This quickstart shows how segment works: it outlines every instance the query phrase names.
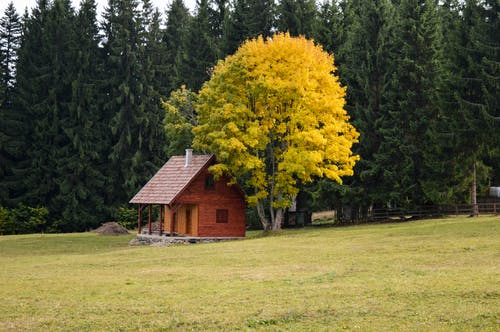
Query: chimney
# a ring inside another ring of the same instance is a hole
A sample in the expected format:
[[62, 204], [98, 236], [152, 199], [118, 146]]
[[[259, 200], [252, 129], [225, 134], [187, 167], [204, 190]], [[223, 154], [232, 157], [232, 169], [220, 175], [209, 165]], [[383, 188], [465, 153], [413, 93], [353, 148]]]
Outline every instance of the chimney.
[[186, 149], [186, 152], [185, 163], [184, 167], [188, 167], [192, 162], [192, 155], [193, 149]]

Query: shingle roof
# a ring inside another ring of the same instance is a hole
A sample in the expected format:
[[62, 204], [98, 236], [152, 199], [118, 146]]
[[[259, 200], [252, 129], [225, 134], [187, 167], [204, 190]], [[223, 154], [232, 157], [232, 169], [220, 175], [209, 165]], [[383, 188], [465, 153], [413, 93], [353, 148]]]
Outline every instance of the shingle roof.
[[172, 156], [164, 165], [149, 181], [130, 201], [130, 203], [143, 204], [171, 204], [175, 199], [212, 159], [214, 155], [193, 155], [191, 164], [185, 167], [185, 156]]

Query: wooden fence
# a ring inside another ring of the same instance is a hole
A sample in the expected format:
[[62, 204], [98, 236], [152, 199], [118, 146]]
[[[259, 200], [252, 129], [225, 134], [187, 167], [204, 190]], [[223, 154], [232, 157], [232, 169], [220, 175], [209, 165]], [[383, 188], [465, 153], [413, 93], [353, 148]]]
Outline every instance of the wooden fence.
[[[401, 209], [397, 208], [391, 209], [388, 208], [384, 209], [373, 209], [369, 211], [367, 216], [369, 221], [377, 221], [394, 220], [398, 219], [402, 220], [428, 218], [439, 217], [449, 215], [472, 215], [473, 206], [470, 204], [465, 204], [463, 205], [435, 206], [422, 206], [411, 209]], [[481, 203], [477, 204], [479, 214], [500, 214], [500, 203], [494, 202], [490, 203]]]

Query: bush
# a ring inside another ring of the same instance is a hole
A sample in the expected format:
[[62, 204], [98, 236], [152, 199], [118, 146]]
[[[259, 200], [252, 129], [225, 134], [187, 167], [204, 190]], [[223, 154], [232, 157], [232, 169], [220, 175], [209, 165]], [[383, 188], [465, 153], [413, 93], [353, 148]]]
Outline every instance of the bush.
[[44, 207], [30, 207], [20, 203], [17, 208], [11, 209], [0, 207], [0, 235], [19, 234], [23, 234], [44, 232], [48, 225], [49, 210]]
[[122, 226], [128, 229], [134, 229], [137, 225], [137, 211], [134, 209], [129, 208], [125, 207], [120, 207], [116, 213], [115, 217], [115, 221]]
[[15, 234], [15, 223], [10, 212], [7, 208], [0, 206], [0, 235], [4, 235]]
[[12, 216], [15, 221], [16, 225], [16, 233], [18, 234], [37, 233], [44, 232], [48, 225], [48, 218], [49, 212], [47, 208], [43, 207], [33, 207], [27, 206], [21, 203], [18, 207], [12, 210], [11, 211]]

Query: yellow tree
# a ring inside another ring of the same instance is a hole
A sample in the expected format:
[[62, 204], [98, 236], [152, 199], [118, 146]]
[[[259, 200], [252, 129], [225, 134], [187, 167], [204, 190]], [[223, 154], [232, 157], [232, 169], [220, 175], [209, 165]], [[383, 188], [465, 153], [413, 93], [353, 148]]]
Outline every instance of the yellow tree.
[[302, 37], [291, 37], [287, 34], [278, 34], [266, 40], [261, 37], [246, 42], [233, 54], [217, 64], [209, 81], [205, 83], [200, 92], [197, 108], [199, 125], [194, 128], [194, 147], [213, 152], [219, 162], [210, 169], [217, 176], [232, 176], [233, 182], [241, 181], [245, 188], [250, 188], [246, 194], [249, 203], [257, 206], [259, 218], [265, 230], [279, 230], [281, 226], [285, 209], [291, 205], [292, 199], [298, 192], [299, 183], [307, 183], [324, 176], [341, 183], [341, 177], [352, 175], [354, 164], [360, 158], [352, 153], [351, 148], [360, 135], [348, 121], [349, 117], [344, 109], [345, 88], [341, 87], [338, 78], [333, 74], [336, 70], [332, 57], [313, 42]]

